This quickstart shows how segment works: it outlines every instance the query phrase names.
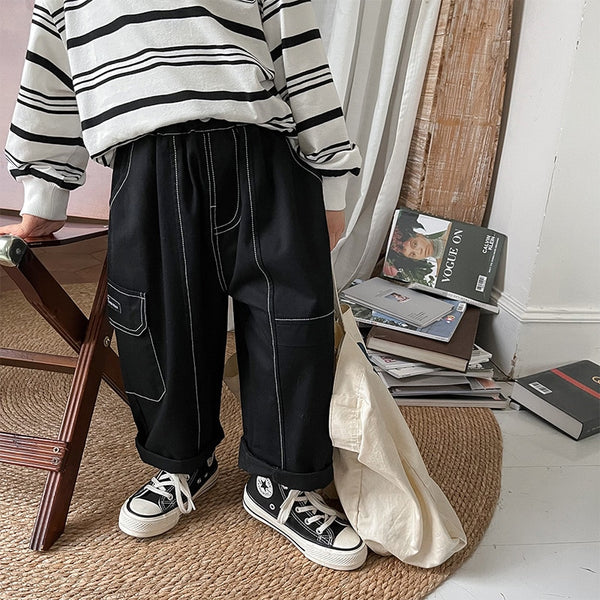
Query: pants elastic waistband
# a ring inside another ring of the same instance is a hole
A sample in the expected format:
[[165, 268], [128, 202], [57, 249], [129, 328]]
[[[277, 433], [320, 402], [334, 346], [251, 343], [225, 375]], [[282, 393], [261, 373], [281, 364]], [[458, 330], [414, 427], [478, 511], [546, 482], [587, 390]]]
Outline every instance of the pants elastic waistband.
[[213, 119], [209, 119], [207, 120], [194, 120], [181, 123], [177, 123], [160, 128], [151, 133], [150, 135], [180, 135], [195, 132], [202, 132], [229, 129], [236, 127], [240, 127], [246, 125], [238, 123], [223, 120]]

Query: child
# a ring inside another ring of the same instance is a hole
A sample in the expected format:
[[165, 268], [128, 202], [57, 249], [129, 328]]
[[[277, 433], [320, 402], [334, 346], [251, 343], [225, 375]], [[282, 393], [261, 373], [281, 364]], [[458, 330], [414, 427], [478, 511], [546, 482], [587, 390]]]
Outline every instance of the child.
[[123, 376], [138, 432], [136, 443], [141, 458], [161, 471], [123, 503], [118, 524], [127, 535], [148, 538], [168, 531], [215, 482], [218, 470], [214, 452], [223, 435], [219, 420], [228, 295], [233, 299], [244, 425], [238, 465], [251, 474], [242, 501], [248, 513], [285, 535], [312, 561], [337, 569], [355, 569], [364, 563], [367, 548], [350, 526], [314, 493], [332, 480], [332, 448], [328, 433], [328, 415], [334, 369], [333, 342], [333, 291], [329, 253], [343, 232], [344, 189], [349, 175], [359, 173], [360, 155], [348, 135], [309, 0], [37, 0], [24, 72], [6, 149], [12, 174], [23, 182], [25, 193], [21, 225], [3, 230], [25, 237], [52, 233], [64, 224], [69, 191], [83, 183], [88, 156], [113, 169], [108, 250], [108, 315], [116, 331]]

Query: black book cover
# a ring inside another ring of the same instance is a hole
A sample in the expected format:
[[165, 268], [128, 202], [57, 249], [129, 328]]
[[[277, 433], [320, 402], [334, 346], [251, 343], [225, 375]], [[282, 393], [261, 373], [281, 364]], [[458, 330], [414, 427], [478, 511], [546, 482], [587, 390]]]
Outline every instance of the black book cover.
[[582, 360], [516, 380], [511, 396], [516, 401], [570, 435], [575, 439], [582, 439], [600, 431], [600, 366], [588, 360]]

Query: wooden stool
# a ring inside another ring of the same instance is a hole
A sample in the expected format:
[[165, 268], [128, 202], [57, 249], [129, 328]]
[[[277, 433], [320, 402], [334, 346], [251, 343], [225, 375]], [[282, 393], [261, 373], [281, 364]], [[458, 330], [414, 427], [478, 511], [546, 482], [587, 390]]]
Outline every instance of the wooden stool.
[[[60, 430], [57, 439], [43, 438], [0, 432], [0, 462], [43, 469], [49, 472], [33, 531], [30, 547], [35, 550], [48, 550], [58, 538], [64, 529], [101, 379], [105, 381], [120, 397], [127, 401], [117, 356], [110, 346], [112, 330], [105, 313], [106, 299], [106, 259], [97, 287], [89, 318], [85, 316], [71, 298], [35, 255], [31, 248], [68, 244], [107, 234], [107, 226], [67, 223], [56, 235], [24, 241], [16, 236], [0, 235], [0, 265], [33, 306], [77, 353], [77, 358], [4, 348], [0, 348], [0, 364], [74, 374]], [[19, 217], [0, 213], [0, 226], [19, 221]]]

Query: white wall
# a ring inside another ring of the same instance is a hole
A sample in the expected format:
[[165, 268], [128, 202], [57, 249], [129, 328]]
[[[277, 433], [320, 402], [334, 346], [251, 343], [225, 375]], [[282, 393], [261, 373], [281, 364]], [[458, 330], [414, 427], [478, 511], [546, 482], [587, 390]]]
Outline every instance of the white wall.
[[498, 367], [516, 377], [583, 358], [600, 361], [600, 0], [515, 0], [516, 27], [513, 32], [514, 43], [509, 69], [509, 94], [505, 108], [505, 126], [491, 202], [489, 226], [507, 234], [509, 238], [504, 272], [495, 291], [501, 311], [497, 316], [483, 318], [478, 342], [494, 353]]

